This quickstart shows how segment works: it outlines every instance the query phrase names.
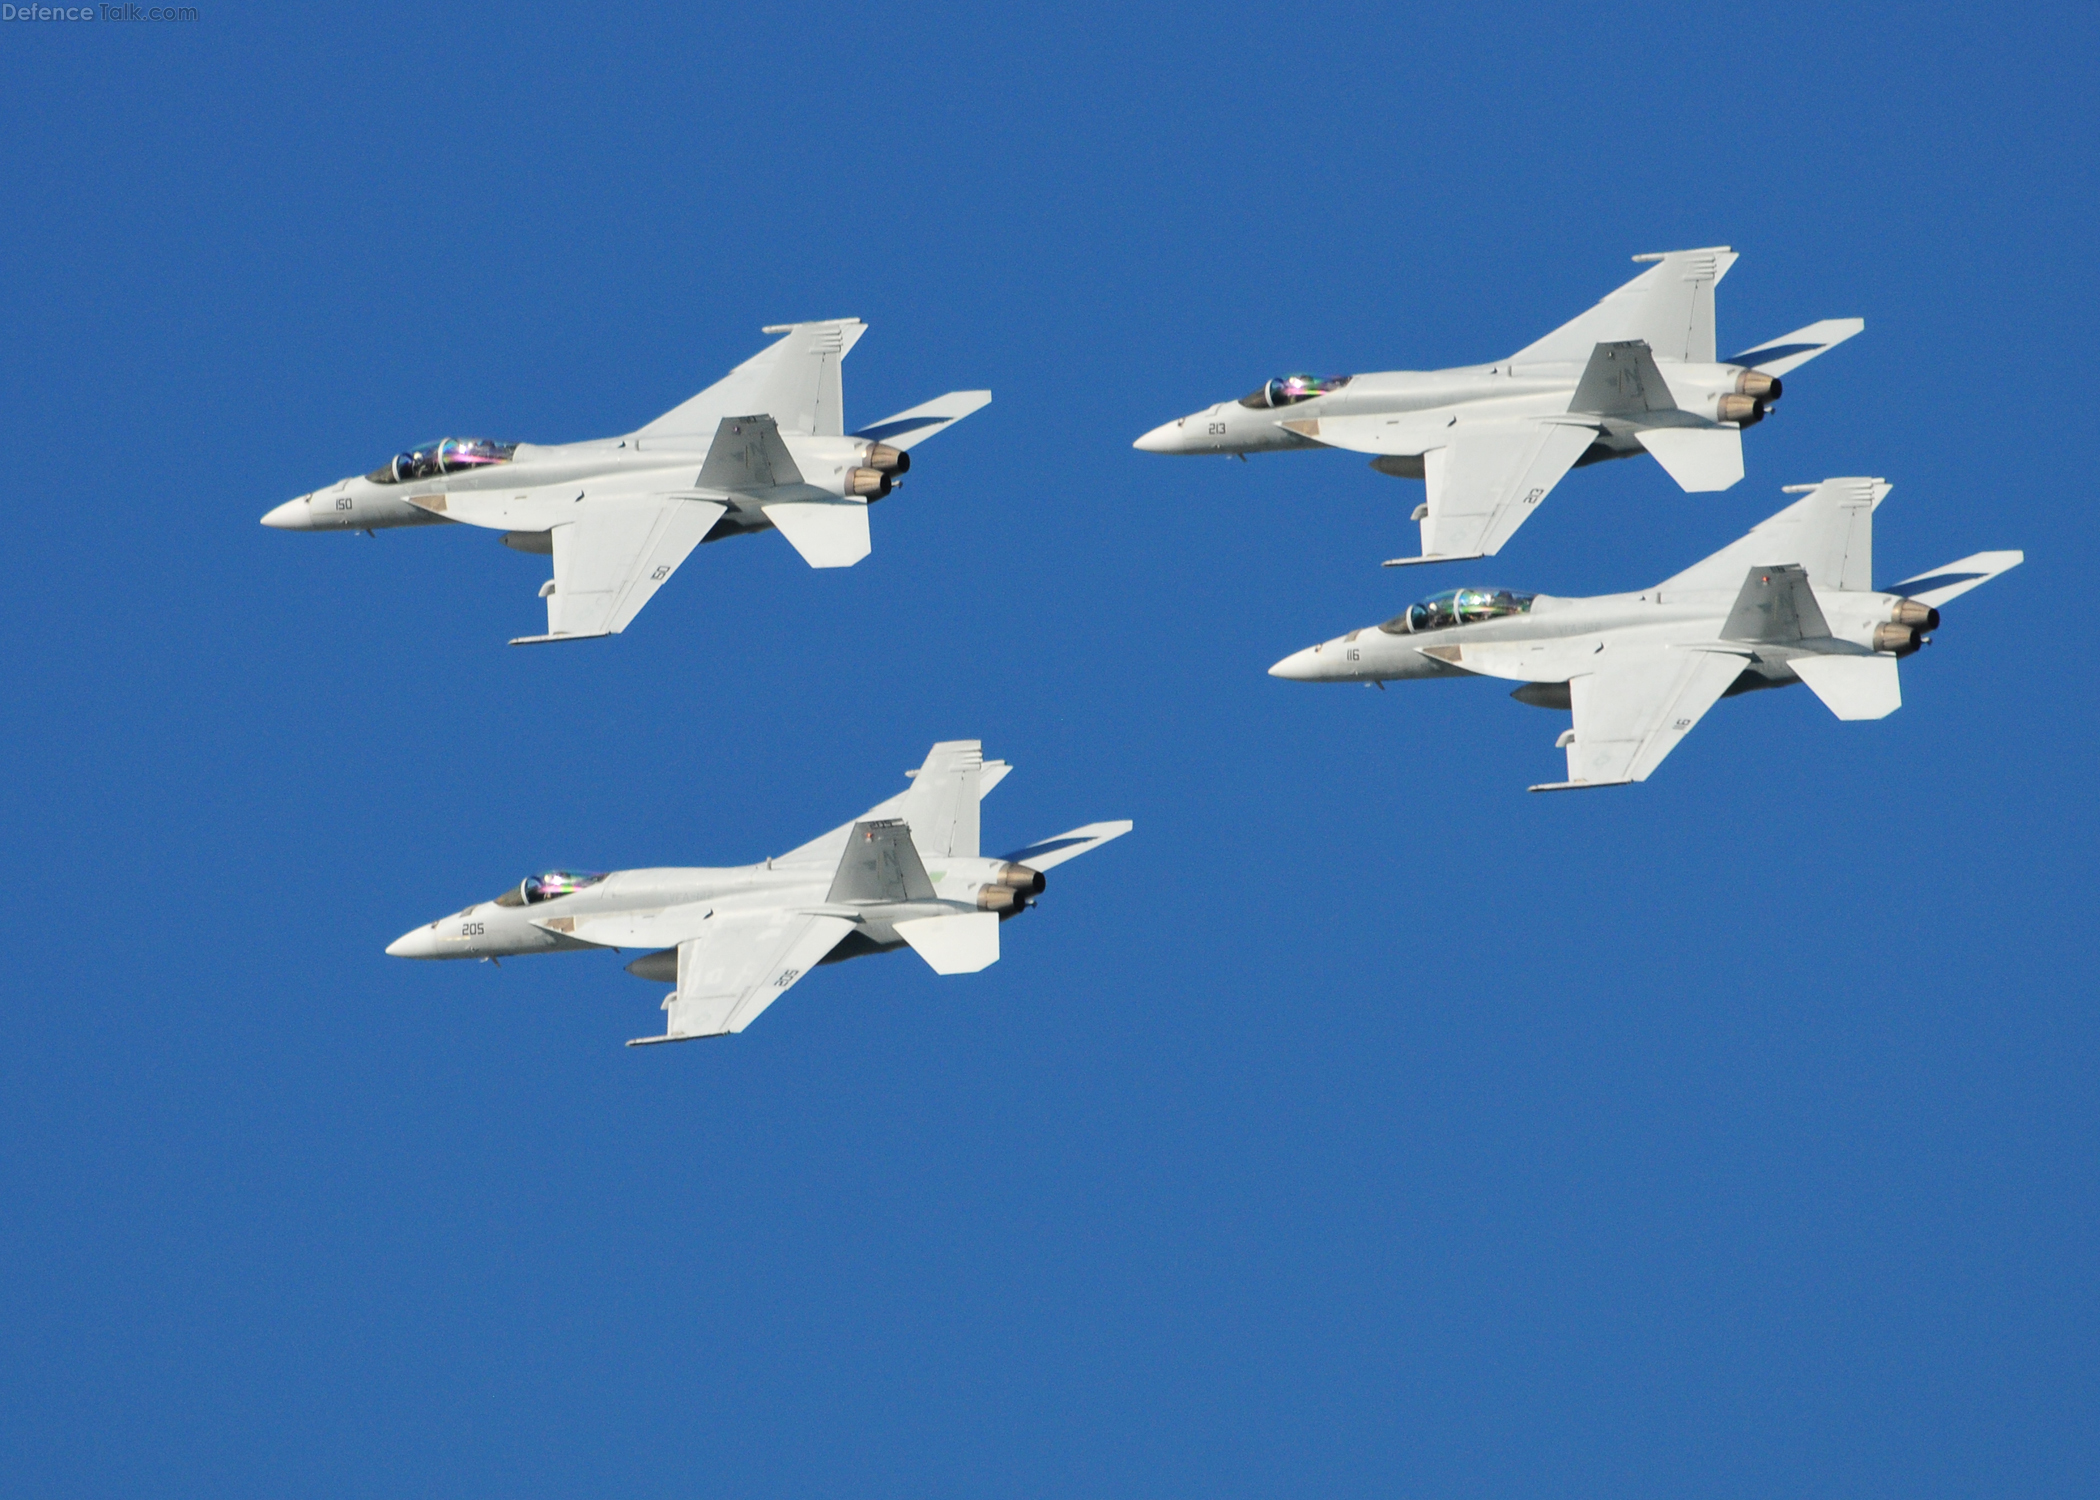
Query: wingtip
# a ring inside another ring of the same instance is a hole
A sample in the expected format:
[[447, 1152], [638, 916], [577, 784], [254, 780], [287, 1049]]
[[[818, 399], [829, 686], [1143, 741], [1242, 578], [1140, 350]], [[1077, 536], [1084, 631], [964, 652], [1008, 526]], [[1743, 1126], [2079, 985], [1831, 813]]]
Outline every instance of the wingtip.
[[603, 638], [613, 633], [608, 631], [573, 633], [557, 633], [511, 638], [508, 643], [512, 646]]
[[1382, 562], [1381, 567], [1390, 568], [1476, 559], [1487, 554], [1477, 553], [1467, 554], [1426, 554], [1414, 557], [1389, 559]]
[[1660, 262], [1674, 255], [1713, 254], [1734, 254], [1732, 246], [1718, 245], [1675, 250], [1664, 252], [1651, 252], [1636, 254], [1630, 257], [1634, 263], [1647, 263]]

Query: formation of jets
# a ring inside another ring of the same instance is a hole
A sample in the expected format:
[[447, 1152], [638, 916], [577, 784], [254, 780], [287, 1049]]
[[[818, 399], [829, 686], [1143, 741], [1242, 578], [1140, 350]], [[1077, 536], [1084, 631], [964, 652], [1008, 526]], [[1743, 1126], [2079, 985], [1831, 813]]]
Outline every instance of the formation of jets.
[[[1713, 555], [1646, 589], [1574, 599], [1481, 586], [1444, 589], [1384, 621], [1291, 654], [1268, 669], [1279, 679], [1377, 684], [1406, 679], [1488, 677], [1513, 681], [1519, 702], [1570, 713], [1564, 777], [1532, 791], [1590, 788], [1644, 781], [1720, 698], [1802, 682], [1841, 719], [1879, 719], [1900, 706], [1899, 663], [1931, 640], [1944, 604], [2024, 561], [2019, 551], [1983, 552], [1888, 586], [1872, 583], [1872, 518], [1891, 486], [1861, 476], [1787, 488], [1801, 497]], [[619, 634], [699, 543], [773, 528], [814, 568], [850, 567], [871, 552], [867, 507], [897, 488], [916, 445], [989, 403], [989, 391], [959, 390], [848, 432], [840, 368], [866, 326], [844, 318], [768, 327], [777, 340], [682, 405], [627, 435], [559, 446], [447, 437], [275, 507], [262, 523], [283, 530], [352, 531], [457, 523], [495, 530], [510, 548], [552, 557], [545, 630], [513, 645]], [[1133, 446], [1151, 453], [1234, 455], [1333, 448], [1368, 454], [1379, 473], [1424, 481], [1419, 552], [1388, 567], [1494, 556], [1572, 468], [1647, 453], [1686, 491], [1725, 491], [1744, 477], [1742, 437], [1783, 395], [1783, 377], [1864, 329], [1860, 318], [1826, 319], [1719, 359], [1714, 291], [1738, 257], [1726, 246], [1635, 256], [1648, 267], [1585, 313], [1501, 361], [1426, 372], [1288, 376], [1148, 431]], [[628, 971], [670, 985], [665, 1032], [630, 1045], [738, 1033], [815, 966], [909, 946], [940, 975], [978, 972], [1000, 957], [1000, 925], [1035, 904], [1048, 870], [1131, 830], [1129, 821], [1093, 823], [992, 858], [980, 853], [979, 801], [1009, 770], [972, 740], [936, 743], [907, 790], [791, 852], [743, 867], [545, 873], [396, 939], [392, 956], [491, 960], [549, 951], [641, 950]]]

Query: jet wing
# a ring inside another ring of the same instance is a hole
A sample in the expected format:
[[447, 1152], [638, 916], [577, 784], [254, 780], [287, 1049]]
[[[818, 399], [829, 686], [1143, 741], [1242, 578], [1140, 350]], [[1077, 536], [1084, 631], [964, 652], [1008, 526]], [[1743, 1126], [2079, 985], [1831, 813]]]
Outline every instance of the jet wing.
[[631, 1046], [740, 1032], [824, 958], [856, 924], [849, 918], [785, 908], [709, 918], [698, 935], [678, 943], [678, 987], [665, 1003], [667, 1026], [665, 1035], [633, 1039]]
[[792, 431], [836, 436], [843, 432], [842, 362], [867, 329], [859, 319], [833, 319], [768, 327], [764, 332], [782, 336], [729, 373], [726, 377], [638, 430], [634, 436], [645, 441], [688, 441], [712, 430], [734, 413], [766, 413]]
[[515, 638], [512, 645], [592, 637], [621, 632], [728, 509], [720, 502], [661, 496], [599, 501], [582, 509], [577, 519], [552, 527], [554, 577], [547, 593], [548, 629], [546, 635]]
[[1884, 479], [1856, 476], [1827, 479], [1808, 489], [1804, 497], [1762, 522], [1739, 539], [1658, 585], [1665, 594], [1737, 587], [1747, 571], [1770, 559], [1801, 564], [1813, 586], [1849, 592], [1870, 590], [1872, 550], [1872, 512], [1892, 488]]
[[1567, 781], [1532, 786], [1531, 791], [1575, 789], [1645, 780], [1743, 671], [1746, 656], [1718, 651], [1654, 647], [1605, 652], [1599, 670], [1570, 678], [1574, 726], [1567, 748]]
[[964, 799], [980, 800], [1012, 770], [1005, 761], [982, 761], [980, 740], [935, 743], [920, 768], [905, 773], [913, 785], [871, 808], [859, 818], [839, 826], [773, 859], [774, 867], [817, 866], [836, 869], [858, 826], [901, 817], [913, 826], [913, 845], [938, 856], [976, 857], [979, 851], [979, 823], [975, 809], [963, 806]]
[[1592, 426], [1569, 422], [1537, 420], [1456, 428], [1448, 442], [1423, 454], [1427, 491], [1426, 513], [1421, 520], [1422, 556], [1387, 561], [1386, 567], [1495, 554], [1586, 451], [1597, 434]]
[[1739, 257], [1727, 246], [1714, 246], [1634, 256], [1634, 261], [1649, 263], [1649, 268], [1602, 299], [1593, 308], [1512, 356], [1512, 364], [1573, 363], [1588, 358], [1595, 343], [1642, 339], [1667, 360], [1709, 364], [1716, 358], [1715, 289]]

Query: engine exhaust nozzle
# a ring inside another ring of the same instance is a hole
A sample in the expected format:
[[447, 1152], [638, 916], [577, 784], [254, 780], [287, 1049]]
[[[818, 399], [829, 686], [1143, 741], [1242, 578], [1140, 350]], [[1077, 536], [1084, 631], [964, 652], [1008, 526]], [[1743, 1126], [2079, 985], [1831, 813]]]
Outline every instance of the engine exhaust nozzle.
[[880, 443], [871, 443], [863, 460], [864, 466], [886, 474], [900, 475], [908, 471], [910, 463], [909, 453], [889, 445]]
[[1043, 873], [1026, 866], [1014, 863], [1006, 863], [993, 873], [992, 879], [998, 884], [1014, 890], [1030, 894], [1041, 894], [1046, 886], [1046, 879]]
[[1717, 399], [1716, 419], [1725, 422], [1734, 422], [1743, 428], [1753, 425], [1762, 420], [1765, 414], [1765, 403], [1760, 398], [1739, 394], [1724, 394]]
[[1938, 628], [1941, 622], [1939, 612], [1914, 600], [1902, 599], [1894, 607], [1890, 617], [1891, 623], [1915, 627], [1920, 630], [1929, 632]]
[[1767, 404], [1778, 401], [1783, 393], [1783, 385], [1780, 379], [1754, 370], [1746, 370], [1738, 375], [1734, 388], [1736, 394], [1760, 399]]
[[1877, 627], [1873, 637], [1873, 648], [1878, 652], [1890, 652], [1900, 657], [1915, 653], [1927, 640], [1916, 627], [1904, 624], [1888, 623]]
[[1020, 892], [1003, 885], [989, 885], [980, 889], [975, 900], [978, 910], [994, 912], [1004, 916], [1018, 909], [1024, 899]]
[[877, 500], [886, 497], [892, 490], [891, 476], [876, 469], [862, 467], [851, 470], [846, 477], [845, 495]]

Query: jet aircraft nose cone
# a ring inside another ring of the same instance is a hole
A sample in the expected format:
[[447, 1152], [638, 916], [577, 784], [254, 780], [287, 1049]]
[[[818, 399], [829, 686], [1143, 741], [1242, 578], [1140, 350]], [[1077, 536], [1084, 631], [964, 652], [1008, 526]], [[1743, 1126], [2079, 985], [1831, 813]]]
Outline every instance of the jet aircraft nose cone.
[[1180, 451], [1183, 445], [1183, 435], [1185, 419], [1178, 419], [1153, 429], [1134, 441], [1133, 446], [1140, 451], [1167, 453]]
[[434, 935], [431, 928], [426, 925], [412, 930], [389, 944], [385, 950], [386, 955], [407, 958], [428, 958], [434, 956]]
[[261, 518], [261, 525], [275, 529], [311, 529], [311, 519], [307, 496], [300, 496], [276, 507]]
[[1309, 647], [1301, 650], [1279, 661], [1269, 669], [1269, 675], [1289, 680], [1310, 681], [1317, 680], [1325, 675], [1322, 669], [1323, 664], [1319, 656], [1320, 647]]

